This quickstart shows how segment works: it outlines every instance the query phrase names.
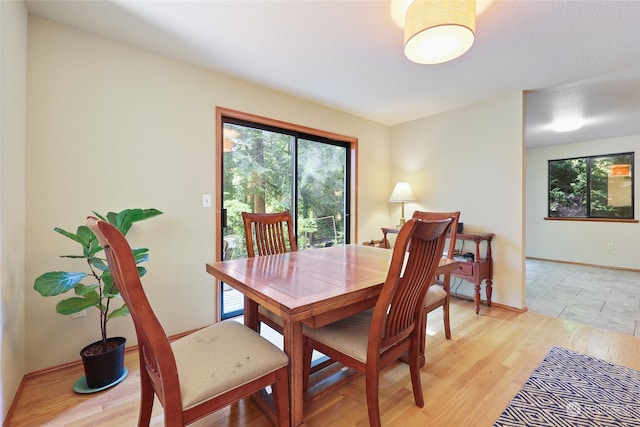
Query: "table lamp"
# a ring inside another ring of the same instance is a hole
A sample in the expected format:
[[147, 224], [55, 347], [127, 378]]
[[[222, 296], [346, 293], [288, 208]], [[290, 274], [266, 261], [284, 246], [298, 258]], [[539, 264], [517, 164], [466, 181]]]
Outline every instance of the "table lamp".
[[415, 197], [408, 183], [406, 182], [398, 182], [395, 187], [389, 199], [389, 202], [401, 202], [401, 215], [399, 227], [405, 223], [405, 217], [404, 206], [405, 202], [410, 202], [415, 201]]

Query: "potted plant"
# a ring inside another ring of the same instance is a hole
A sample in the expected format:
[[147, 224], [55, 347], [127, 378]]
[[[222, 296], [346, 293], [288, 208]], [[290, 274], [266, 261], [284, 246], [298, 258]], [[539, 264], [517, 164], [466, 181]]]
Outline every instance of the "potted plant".
[[[110, 319], [128, 315], [129, 311], [124, 303], [119, 304], [114, 299], [119, 299], [119, 292], [114, 283], [105, 259], [99, 256], [103, 250], [93, 232], [84, 225], [80, 225], [75, 234], [56, 227], [54, 231], [80, 244], [83, 252], [79, 255], [61, 255], [62, 258], [85, 259], [88, 268], [87, 272], [52, 271], [41, 275], [34, 281], [34, 289], [44, 296], [55, 296], [74, 290], [74, 296], [59, 301], [55, 308], [57, 312], [64, 315], [70, 315], [95, 306], [99, 311], [101, 339], [85, 347], [81, 351], [85, 374], [86, 386], [77, 382], [73, 389], [80, 392], [89, 392], [106, 388], [119, 382], [127, 375], [124, 366], [124, 346], [126, 341], [124, 337], [108, 337], [107, 326]], [[117, 213], [110, 212], [104, 217], [94, 212], [97, 217], [114, 225], [125, 235], [134, 223], [154, 217], [163, 213], [155, 209], [127, 209]], [[148, 260], [148, 248], [132, 249], [137, 263]], [[146, 271], [145, 267], [138, 266], [139, 276], [145, 275]]]

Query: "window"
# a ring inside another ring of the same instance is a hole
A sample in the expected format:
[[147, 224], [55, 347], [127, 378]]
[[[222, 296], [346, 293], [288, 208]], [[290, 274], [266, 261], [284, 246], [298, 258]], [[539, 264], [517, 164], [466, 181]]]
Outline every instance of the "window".
[[555, 160], [550, 160], [548, 164], [549, 178], [549, 195], [548, 216], [554, 218], [630, 219], [634, 219], [634, 183], [633, 176], [634, 152], [616, 154], [584, 157]]
[[[217, 220], [217, 234], [220, 238], [221, 258], [227, 260], [247, 257], [241, 211], [267, 213], [288, 210], [292, 215], [298, 250], [304, 250], [351, 243], [352, 196], [354, 189], [357, 139], [225, 109], [218, 107], [218, 145], [217, 206], [221, 207]], [[242, 313], [243, 299], [240, 293], [222, 284], [220, 295], [221, 318], [233, 317]]]
[[[349, 243], [349, 225], [350, 193], [349, 178], [350, 174], [349, 145], [341, 142], [267, 126], [225, 118], [222, 125], [227, 147], [223, 150], [222, 205], [226, 215], [225, 234], [243, 235], [242, 211], [265, 213], [288, 210], [292, 215], [299, 250]], [[246, 253], [243, 246], [238, 252], [233, 258], [245, 257]]]

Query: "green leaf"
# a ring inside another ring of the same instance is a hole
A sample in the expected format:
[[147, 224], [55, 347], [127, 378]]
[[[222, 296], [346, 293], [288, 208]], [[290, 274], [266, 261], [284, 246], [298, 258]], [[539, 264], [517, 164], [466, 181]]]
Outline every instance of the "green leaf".
[[130, 209], [121, 212], [117, 214], [116, 221], [116, 225], [123, 235], [126, 235], [129, 230], [134, 222], [141, 220], [143, 212], [142, 209]]
[[97, 284], [88, 286], [81, 283], [79, 283], [75, 288], [75, 294], [79, 296], [85, 296], [92, 292], [95, 292], [95, 289], [99, 288]]
[[84, 244], [80, 237], [77, 236], [77, 235], [67, 231], [58, 227], [54, 227], [54, 231], [62, 235], [81, 244], [81, 245], [85, 245]]
[[105, 288], [103, 292], [103, 297], [111, 299], [119, 296], [118, 289], [116, 286], [113, 286], [107, 289]]
[[148, 252], [150, 250], [147, 248], [132, 248], [132, 251], [134, 255], [134, 257], [140, 254]]
[[95, 306], [99, 305], [99, 298], [98, 293], [94, 292], [82, 297], [74, 297], [63, 300], [59, 302], [56, 306], [56, 311], [61, 314], [67, 315], [79, 312], [85, 309]]
[[113, 310], [108, 316], [108, 318], [120, 317], [129, 315], [130, 313], [126, 305], [124, 303], [120, 308]]
[[89, 259], [90, 264], [97, 269], [101, 271], [108, 271], [108, 266], [104, 261], [103, 259], [95, 257]]
[[91, 230], [85, 225], [82, 225], [78, 227], [77, 231], [77, 235], [80, 240], [85, 247], [90, 247], [91, 245], [91, 241], [96, 241], [97, 239]]
[[108, 298], [117, 296], [120, 293], [114, 282], [111, 273], [108, 271], [103, 274], [102, 278], [103, 282], [103, 295]]
[[142, 262], [148, 261], [149, 259], [148, 249], [146, 248], [137, 248], [139, 249], [134, 249], [132, 250], [136, 264], [138, 264]]
[[102, 246], [101, 246], [99, 241], [93, 232], [87, 227], [83, 226], [87, 233], [86, 238], [86, 243], [84, 251], [86, 258], [90, 258], [94, 256], [98, 253], [103, 250]]
[[113, 285], [114, 283], [112, 275], [110, 271], [108, 270], [104, 272], [104, 273], [102, 276], [102, 281], [104, 285]]
[[147, 272], [146, 268], [142, 267], [143, 266], [138, 266], [137, 268], [139, 277], [143, 277]]
[[102, 250], [102, 248], [97, 238], [93, 232], [87, 227], [83, 225], [79, 227], [78, 226], [77, 235], [83, 246], [83, 256], [86, 258], [90, 258]]
[[35, 280], [34, 285], [34, 289], [44, 296], [53, 296], [61, 294], [72, 289], [83, 279], [88, 275], [82, 272], [63, 272], [57, 271], [53, 272], [44, 273]]
[[108, 212], [107, 217], [108, 221], [119, 229], [125, 236], [134, 222], [145, 220], [161, 214], [163, 213], [156, 209], [127, 209], [118, 213]]
[[148, 261], [150, 258], [148, 254], [147, 253], [143, 253], [145, 254], [142, 254], [135, 256], [135, 260], [136, 264], [140, 264], [139, 263]]
[[112, 212], [108, 212], [106, 216], [108, 222], [117, 227], [117, 217], [118, 213]]

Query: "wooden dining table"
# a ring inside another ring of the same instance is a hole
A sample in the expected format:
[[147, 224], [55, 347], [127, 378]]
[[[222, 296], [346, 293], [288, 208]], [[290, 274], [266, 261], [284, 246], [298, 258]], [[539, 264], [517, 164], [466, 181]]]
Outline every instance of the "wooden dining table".
[[[282, 254], [207, 263], [206, 269], [211, 275], [241, 292], [244, 296], [244, 322], [249, 327], [258, 331], [258, 306], [262, 306], [280, 316], [284, 321], [283, 335], [285, 352], [289, 357], [290, 413], [291, 426], [303, 425], [304, 392], [303, 387], [303, 325], [310, 327], [320, 327], [370, 308], [374, 306], [387, 274], [392, 254], [391, 250], [359, 245], [345, 245]], [[443, 274], [458, 269], [457, 261], [442, 258], [435, 274]]]

